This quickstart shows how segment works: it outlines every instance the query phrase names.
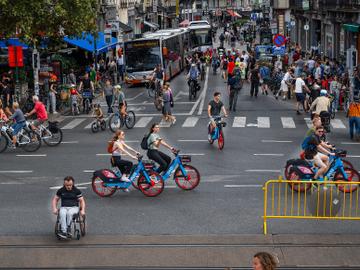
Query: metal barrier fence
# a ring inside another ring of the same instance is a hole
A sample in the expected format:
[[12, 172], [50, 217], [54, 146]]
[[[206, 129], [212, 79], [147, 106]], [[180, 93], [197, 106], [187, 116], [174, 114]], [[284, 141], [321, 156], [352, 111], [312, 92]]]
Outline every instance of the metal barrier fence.
[[338, 220], [360, 220], [359, 193], [359, 186], [360, 182], [328, 181], [304, 181], [284, 180], [280, 179], [267, 181], [263, 187], [264, 197], [263, 232], [267, 235], [267, 219], [315, 219]]

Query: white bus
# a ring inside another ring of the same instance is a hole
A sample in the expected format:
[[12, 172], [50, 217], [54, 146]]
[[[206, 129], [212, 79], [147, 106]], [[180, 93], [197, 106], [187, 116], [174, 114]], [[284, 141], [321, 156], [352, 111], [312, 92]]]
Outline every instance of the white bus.
[[140, 84], [146, 82], [156, 65], [161, 64], [166, 74], [166, 80], [170, 79], [180, 72], [184, 67], [184, 52], [190, 47], [188, 43], [189, 39], [189, 33], [187, 29], [168, 29], [164, 30], [160, 30], [152, 33], [145, 34], [143, 38], [125, 42], [124, 44], [125, 74], [125, 81], [127, 84], [134, 85]]
[[188, 27], [189, 35], [189, 41], [191, 48], [192, 51], [199, 51], [204, 52], [208, 49], [212, 49], [213, 48], [212, 35], [212, 30], [210, 25], [204, 24], [201, 24], [197, 25], [193, 25]]

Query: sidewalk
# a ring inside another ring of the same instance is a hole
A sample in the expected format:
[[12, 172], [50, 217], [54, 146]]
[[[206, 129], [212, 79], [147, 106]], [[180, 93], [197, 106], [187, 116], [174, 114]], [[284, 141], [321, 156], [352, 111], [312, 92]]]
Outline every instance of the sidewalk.
[[108, 235], [102, 236], [88, 235], [80, 240], [64, 241], [58, 241], [53, 234], [44, 236], [0, 236], [1, 259], [0, 268], [40, 268], [60, 267], [83, 268], [90, 267], [94, 269], [98, 267], [152, 267], [156, 268], [167, 267], [196, 267], [200, 268], [215, 267], [249, 267], [252, 257], [256, 252], [263, 251], [270, 252], [278, 257], [281, 267], [341, 267], [360, 267], [360, 235], [354, 235], [216, 235], [196, 235], [192, 236], [174, 235], [144, 236], [128, 236]]

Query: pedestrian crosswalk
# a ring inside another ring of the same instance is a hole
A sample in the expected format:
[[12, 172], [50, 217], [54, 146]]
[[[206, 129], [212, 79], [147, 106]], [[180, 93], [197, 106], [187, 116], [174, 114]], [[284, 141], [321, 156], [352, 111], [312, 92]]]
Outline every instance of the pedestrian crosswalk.
[[[227, 127], [238, 129], [245, 128], [258, 128], [263, 129], [276, 128], [291, 129], [311, 127], [312, 125], [310, 118], [303, 118], [286, 116], [276, 117], [275, 116], [271, 117], [262, 116], [256, 117], [236, 116], [225, 119], [227, 123]], [[74, 118], [70, 117], [65, 119], [60, 123], [60, 127], [64, 130], [81, 129], [90, 129], [93, 118]], [[198, 126], [205, 127], [209, 120], [207, 117], [195, 116], [178, 116], [175, 127], [192, 128]], [[161, 127], [166, 128], [170, 128], [172, 125], [168, 122], [161, 120], [160, 116], [142, 116], [137, 118], [133, 129], [145, 128], [149, 128], [152, 123], [158, 122]], [[331, 125], [333, 129], [346, 129], [347, 127], [344, 120], [340, 119], [331, 119]]]

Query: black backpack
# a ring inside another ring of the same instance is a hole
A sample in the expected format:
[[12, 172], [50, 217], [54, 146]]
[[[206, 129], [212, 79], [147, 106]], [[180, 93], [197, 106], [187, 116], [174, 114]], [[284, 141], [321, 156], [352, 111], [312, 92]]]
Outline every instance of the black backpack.
[[147, 134], [145, 134], [142, 140], [140, 145], [143, 150], [148, 150], [148, 145], [147, 141], [151, 133]]

